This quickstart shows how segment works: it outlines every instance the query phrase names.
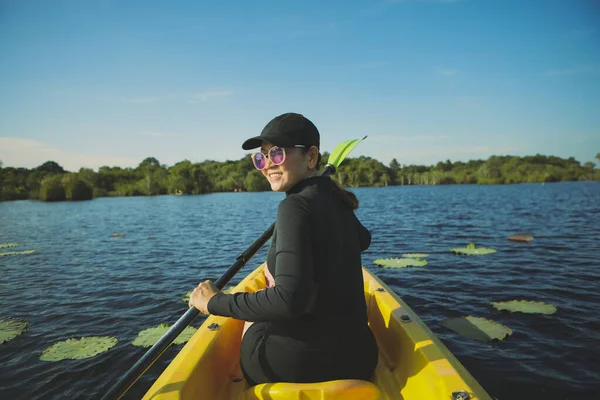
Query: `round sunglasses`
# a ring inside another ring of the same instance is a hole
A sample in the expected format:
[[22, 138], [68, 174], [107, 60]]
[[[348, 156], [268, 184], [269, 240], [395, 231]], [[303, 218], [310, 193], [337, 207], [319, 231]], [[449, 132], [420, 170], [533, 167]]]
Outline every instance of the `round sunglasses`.
[[[255, 153], [251, 156], [253, 164], [257, 170], [262, 170], [266, 167], [268, 158], [275, 165], [279, 165], [283, 164], [286, 158], [286, 153], [285, 148], [276, 146], [272, 146], [269, 150], [267, 154], [260, 152]], [[304, 148], [307, 146], [301, 145], [295, 145], [294, 148]]]

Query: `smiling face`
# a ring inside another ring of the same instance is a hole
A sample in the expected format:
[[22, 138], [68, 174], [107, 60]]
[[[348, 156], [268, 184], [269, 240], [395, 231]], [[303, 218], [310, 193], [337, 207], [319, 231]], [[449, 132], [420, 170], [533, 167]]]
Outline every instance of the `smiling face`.
[[[266, 167], [261, 171], [269, 182], [273, 191], [280, 192], [285, 192], [289, 190], [299, 182], [308, 177], [316, 175], [316, 169], [315, 169], [318, 152], [317, 148], [313, 145], [308, 152], [301, 148], [285, 148], [286, 156], [285, 160], [282, 164], [278, 165], [273, 164], [270, 159], [267, 159]], [[266, 155], [273, 146], [271, 143], [264, 142], [261, 148], [261, 152]]]

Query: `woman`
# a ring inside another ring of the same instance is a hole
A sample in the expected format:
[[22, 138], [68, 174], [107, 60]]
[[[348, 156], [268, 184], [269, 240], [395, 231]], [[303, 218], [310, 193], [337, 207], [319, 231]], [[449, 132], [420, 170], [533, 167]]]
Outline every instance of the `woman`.
[[211, 281], [202, 282], [192, 293], [189, 304], [204, 313], [225, 316], [247, 321], [242, 340], [240, 361], [243, 374], [250, 385], [271, 382], [316, 382], [340, 379], [370, 379], [377, 364], [377, 345], [369, 328], [364, 293], [360, 253], [368, 248], [371, 238], [369, 231], [359, 222], [354, 213], [359, 204], [353, 194], [344, 190], [327, 177], [318, 177], [320, 135], [313, 123], [300, 114], [288, 113], [275, 118], [267, 124], [260, 135], [244, 142], [242, 148], [248, 150], [259, 147], [261, 151], [252, 156], [255, 167], [262, 171], [274, 191], [286, 192], [286, 198], [279, 204], [274, 234], [267, 258], [267, 282], [270, 274], [275, 282], [264, 290], [253, 293], [222, 294]]

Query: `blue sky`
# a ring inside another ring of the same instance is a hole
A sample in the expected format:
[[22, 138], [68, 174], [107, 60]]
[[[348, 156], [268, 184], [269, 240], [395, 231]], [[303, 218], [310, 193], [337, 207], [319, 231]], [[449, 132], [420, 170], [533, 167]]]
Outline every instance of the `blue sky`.
[[234, 1], [0, 0], [0, 159], [5, 166], [32, 168], [52, 159], [73, 172], [81, 167], [135, 166], [149, 155], [170, 166], [180, 161], [236, 160], [248, 153], [241, 149], [242, 140], [259, 133], [272, 116], [291, 111], [302, 113], [314, 122], [321, 132], [322, 151], [331, 151], [340, 141], [370, 135], [351, 155], [367, 155], [388, 164], [393, 157], [403, 164], [433, 164], [441, 160], [485, 159], [491, 155], [521, 155], [546, 154], [592, 162], [600, 147], [600, 3], [590, 0], [548, 0], [260, 1]]

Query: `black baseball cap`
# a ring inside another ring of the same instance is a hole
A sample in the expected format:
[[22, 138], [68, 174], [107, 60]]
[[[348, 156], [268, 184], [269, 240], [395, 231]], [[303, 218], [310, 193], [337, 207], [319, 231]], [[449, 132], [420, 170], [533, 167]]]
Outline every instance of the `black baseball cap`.
[[296, 145], [303, 145], [307, 147], [315, 146], [320, 148], [320, 135], [315, 125], [308, 119], [301, 114], [293, 113], [285, 113], [274, 118], [266, 125], [259, 136], [252, 137], [244, 142], [242, 146], [243, 150], [250, 150], [261, 146], [263, 141], [268, 142], [280, 147], [292, 147]]

